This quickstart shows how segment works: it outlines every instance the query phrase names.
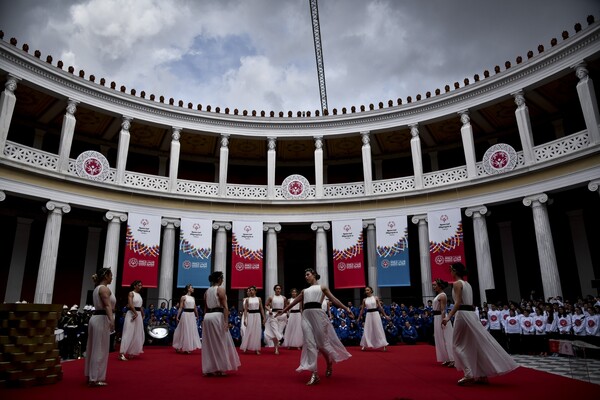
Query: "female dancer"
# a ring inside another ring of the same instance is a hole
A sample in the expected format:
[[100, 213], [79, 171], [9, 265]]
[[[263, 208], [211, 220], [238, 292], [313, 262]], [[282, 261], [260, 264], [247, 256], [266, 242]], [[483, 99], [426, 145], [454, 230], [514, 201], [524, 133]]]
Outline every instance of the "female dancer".
[[[252, 286], [247, 289], [249, 289], [249, 296], [244, 303], [244, 320], [245, 330], [240, 347], [243, 352], [247, 350], [256, 351], [256, 354], [260, 354], [262, 338], [262, 326], [265, 322], [265, 316], [261, 298], [256, 297], [256, 286]], [[262, 318], [262, 325], [261, 322], [261, 316]]]
[[114, 331], [115, 323], [113, 311], [116, 303], [116, 298], [107, 285], [111, 283], [113, 278], [112, 271], [108, 268], [103, 268], [91, 277], [96, 285], [92, 295], [93, 303], [95, 308], [94, 315], [90, 318], [88, 328], [88, 338], [86, 350], [85, 370], [84, 374], [88, 379], [89, 386], [106, 386], [106, 375], [110, 343], [110, 333]]
[[281, 285], [276, 284], [273, 289], [275, 293], [274, 295], [269, 297], [266, 302], [265, 307], [268, 313], [268, 318], [265, 325], [264, 337], [267, 342], [271, 341], [275, 348], [275, 354], [278, 355], [280, 342], [283, 337], [284, 332], [287, 322], [287, 315], [277, 315], [273, 314], [283, 309], [288, 302], [286, 298], [280, 294], [282, 290]]
[[380, 312], [389, 321], [390, 317], [386, 315], [378, 297], [373, 295], [373, 290], [369, 285], [365, 289], [366, 298], [363, 299], [358, 318], [359, 321], [366, 307], [366, 314], [363, 334], [360, 342], [361, 350], [365, 351], [365, 348], [382, 348], [385, 352], [388, 345], [380, 316]]
[[185, 352], [189, 354], [196, 349], [202, 349], [200, 337], [198, 331], [197, 321], [199, 317], [195, 299], [192, 295], [194, 291], [193, 285], [189, 284], [185, 286], [186, 293], [180, 299], [179, 307], [176, 319], [178, 323], [174, 333], [172, 346], [175, 348], [176, 352]]
[[126, 355], [135, 356], [143, 353], [143, 345], [145, 340], [144, 323], [143, 325], [144, 315], [144, 311], [142, 307], [143, 299], [139, 293], [143, 286], [141, 280], [137, 280], [131, 283], [131, 290], [128, 295], [128, 310], [125, 316], [122, 337], [120, 347], [120, 353], [119, 360], [124, 361], [128, 361]]
[[474, 310], [472, 289], [470, 284], [462, 279], [466, 274], [466, 267], [461, 263], [453, 263], [450, 268], [451, 274], [456, 280], [453, 285], [453, 298], [455, 302], [451, 311], [442, 321], [442, 325], [447, 325], [451, 318], [455, 316], [453, 342], [455, 365], [457, 369], [464, 372], [464, 377], [457, 382], [460, 386], [475, 383], [487, 383], [487, 377], [505, 374], [519, 367], [512, 358], [481, 324]]
[[229, 311], [225, 289], [221, 287], [224, 279], [222, 271], [215, 271], [209, 276], [209, 280], [211, 287], [204, 294], [205, 314], [202, 325], [203, 330], [202, 369], [204, 376], [221, 376], [225, 375], [226, 371], [236, 371], [241, 364], [236, 349], [229, 331]]
[[433, 282], [432, 286], [435, 293], [437, 294], [433, 301], [434, 329], [434, 337], [436, 352], [436, 358], [438, 362], [442, 362], [442, 366], [454, 367], [454, 358], [452, 346], [453, 330], [454, 332], [452, 323], [442, 325], [442, 320], [446, 317], [447, 301], [447, 297], [444, 291], [444, 289], [448, 287], [448, 283], [438, 278]]
[[289, 310], [299, 302], [303, 302], [302, 324], [304, 339], [304, 344], [301, 356], [300, 365], [295, 371], [312, 371], [311, 377], [306, 385], [316, 385], [320, 380], [317, 368], [317, 360], [319, 351], [325, 357], [327, 364], [326, 376], [331, 377], [333, 361], [340, 362], [347, 359], [351, 356], [340, 341], [322, 306], [323, 301], [325, 296], [331, 300], [333, 304], [343, 309], [354, 319], [354, 316], [349, 308], [341, 303], [330, 291], [327, 287], [323, 286], [318, 283], [320, 276], [314, 269], [308, 267], [305, 271], [305, 278], [310, 287], [304, 290], [289, 304], [281, 311], [276, 314], [280, 315]]
[[[302, 304], [298, 303], [289, 310], [288, 316], [288, 320], [286, 328], [284, 335], [284, 344], [288, 349], [292, 347], [297, 347], [299, 350], [303, 345], [304, 340], [303, 339], [302, 326], [301, 321], [302, 321], [301, 312], [301, 305]], [[290, 293], [292, 301], [297, 297], [298, 293], [297, 289], [293, 288]]]

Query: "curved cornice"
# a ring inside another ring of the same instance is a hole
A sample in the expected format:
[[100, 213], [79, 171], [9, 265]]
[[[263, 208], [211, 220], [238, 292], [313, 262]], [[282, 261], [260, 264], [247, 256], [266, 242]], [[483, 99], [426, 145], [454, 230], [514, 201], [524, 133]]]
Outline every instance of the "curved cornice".
[[178, 126], [188, 132], [195, 132], [260, 137], [303, 137], [348, 135], [359, 132], [395, 128], [445, 118], [466, 109], [475, 109], [504, 98], [514, 92], [543, 83], [552, 76], [569, 73], [571, 68], [600, 52], [600, 21], [573, 35], [573, 36], [540, 54], [497, 74], [450, 92], [404, 105], [350, 114], [302, 118], [294, 117], [290, 118], [250, 117], [189, 109], [144, 99], [93, 83], [49, 64], [5, 42], [0, 40], [0, 69], [18, 77], [58, 96], [73, 99], [85, 105], [119, 116], [126, 115], [138, 120], [167, 127]]

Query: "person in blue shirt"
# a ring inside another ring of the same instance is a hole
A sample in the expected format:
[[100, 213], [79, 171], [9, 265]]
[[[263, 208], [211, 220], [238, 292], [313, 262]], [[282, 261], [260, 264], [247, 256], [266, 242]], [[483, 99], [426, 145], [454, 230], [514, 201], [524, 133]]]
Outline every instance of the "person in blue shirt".
[[340, 340], [344, 345], [349, 345], [348, 341], [350, 333], [347, 325], [345, 320], [341, 320], [340, 325], [335, 329], [338, 337]]
[[241, 343], [241, 332], [239, 327], [235, 325], [231, 322], [229, 322], [229, 331], [233, 340], [235, 347], [239, 347]]
[[405, 321], [405, 324], [402, 330], [402, 338], [405, 343], [410, 344], [415, 344], [418, 338], [418, 334], [415, 328], [411, 325], [409, 321]]
[[386, 339], [390, 345], [395, 345], [398, 341], [399, 330], [398, 329], [392, 321], [388, 321], [387, 326], [386, 324], [385, 329]]

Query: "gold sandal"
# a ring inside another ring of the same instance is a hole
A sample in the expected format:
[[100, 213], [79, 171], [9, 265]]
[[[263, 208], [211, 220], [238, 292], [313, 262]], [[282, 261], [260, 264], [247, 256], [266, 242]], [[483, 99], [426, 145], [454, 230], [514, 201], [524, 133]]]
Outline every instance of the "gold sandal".
[[318, 384], [320, 381], [320, 379], [317, 373], [315, 372], [313, 372], [310, 379], [306, 384], [308, 386], [310, 386]]

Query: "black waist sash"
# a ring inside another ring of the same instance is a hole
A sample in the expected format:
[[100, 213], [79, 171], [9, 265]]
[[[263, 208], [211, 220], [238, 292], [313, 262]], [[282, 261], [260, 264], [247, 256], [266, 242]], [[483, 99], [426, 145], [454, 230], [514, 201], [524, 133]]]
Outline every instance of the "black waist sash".
[[432, 315], [441, 315], [441, 311], [432, 311]]
[[208, 308], [206, 312], [207, 313], [213, 313], [218, 312], [222, 313], [224, 312], [224, 308], [222, 307], [218, 307], [214, 308]]
[[183, 312], [193, 312], [196, 310], [193, 308], [185, 308], [184, 307]]
[[367, 309], [367, 312], [375, 312], [380, 311], [376, 308], [371, 308], [373, 309]]
[[141, 311], [141, 307], [134, 307], [135, 311]]
[[254, 310], [248, 310], [248, 313], [260, 313], [260, 310], [258, 309]]
[[106, 312], [106, 310], [94, 310], [94, 315], [107, 315]]
[[294, 310], [290, 310], [290, 313], [298, 313], [302, 310], [295, 309]]
[[304, 309], [313, 309], [322, 308], [322, 303], [316, 302], [308, 302], [303, 305]]
[[460, 305], [458, 309], [458, 310], [463, 311], [475, 311], [475, 307], [472, 305]]

